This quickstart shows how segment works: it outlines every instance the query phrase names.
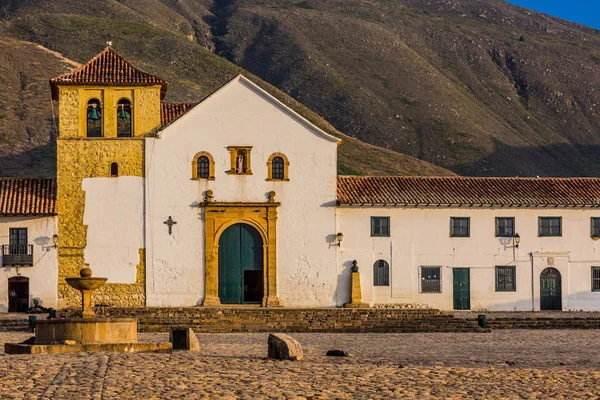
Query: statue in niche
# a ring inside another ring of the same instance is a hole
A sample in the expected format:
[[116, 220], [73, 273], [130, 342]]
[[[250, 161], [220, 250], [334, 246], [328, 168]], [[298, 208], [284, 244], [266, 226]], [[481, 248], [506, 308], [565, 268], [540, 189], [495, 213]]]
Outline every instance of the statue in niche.
[[237, 156], [236, 161], [236, 173], [241, 174], [245, 172], [245, 155], [243, 151], [240, 151]]

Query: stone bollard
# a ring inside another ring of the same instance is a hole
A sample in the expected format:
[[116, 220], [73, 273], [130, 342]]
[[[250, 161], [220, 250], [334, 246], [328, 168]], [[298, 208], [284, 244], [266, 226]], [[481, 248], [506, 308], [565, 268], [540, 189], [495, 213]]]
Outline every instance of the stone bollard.
[[182, 350], [197, 351], [200, 349], [198, 340], [192, 328], [172, 328], [170, 335], [170, 341], [174, 350]]
[[289, 335], [283, 334], [269, 334], [268, 341], [268, 358], [282, 360], [290, 360], [294, 361], [298, 360], [302, 360], [303, 356], [302, 348], [300, 343]]

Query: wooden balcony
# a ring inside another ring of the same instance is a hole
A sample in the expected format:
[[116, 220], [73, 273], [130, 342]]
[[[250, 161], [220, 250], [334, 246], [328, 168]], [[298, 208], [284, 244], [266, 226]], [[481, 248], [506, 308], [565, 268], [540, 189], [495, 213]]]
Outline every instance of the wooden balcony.
[[9, 266], [33, 266], [33, 245], [2, 245], [2, 266], [6, 267]]

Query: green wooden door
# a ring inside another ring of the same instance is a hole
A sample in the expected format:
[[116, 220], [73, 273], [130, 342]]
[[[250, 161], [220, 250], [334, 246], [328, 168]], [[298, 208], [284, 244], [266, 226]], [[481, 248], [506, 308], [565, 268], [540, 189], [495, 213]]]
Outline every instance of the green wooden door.
[[222, 304], [256, 303], [262, 301], [263, 285], [263, 247], [261, 235], [251, 226], [244, 224], [235, 224], [225, 230], [219, 240], [219, 297]]
[[547, 268], [540, 274], [540, 310], [562, 310], [561, 277], [560, 272], [554, 268]]
[[469, 268], [453, 268], [453, 305], [455, 310], [470, 310], [470, 272]]

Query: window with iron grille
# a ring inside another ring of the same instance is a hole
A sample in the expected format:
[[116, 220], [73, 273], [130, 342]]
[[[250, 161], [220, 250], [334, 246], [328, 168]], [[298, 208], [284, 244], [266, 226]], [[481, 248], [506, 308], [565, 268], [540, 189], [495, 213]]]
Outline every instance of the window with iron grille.
[[374, 263], [373, 268], [374, 286], [389, 286], [389, 264], [384, 260], [378, 260]]
[[496, 291], [516, 291], [516, 270], [515, 266], [496, 266]]
[[282, 180], [285, 178], [284, 173], [284, 162], [283, 158], [279, 157], [274, 157], [272, 161], [272, 179], [275, 180]]
[[451, 237], [470, 237], [470, 217], [451, 217], [450, 221], [451, 225]]
[[420, 266], [420, 293], [441, 293], [441, 266]]
[[371, 217], [371, 236], [390, 237], [390, 217]]
[[210, 170], [210, 163], [208, 157], [204, 156], [202, 156], [198, 158], [197, 163], [197, 177], [201, 179], [207, 179], [209, 178]]
[[600, 292], [600, 267], [592, 267], [592, 280], [591, 284], [592, 288], [592, 291], [596, 291]]
[[539, 236], [562, 236], [562, 217], [539, 217]]
[[592, 217], [591, 220], [591, 236], [594, 237], [600, 237], [600, 218], [598, 217]]
[[514, 237], [515, 233], [515, 217], [496, 217], [496, 237]]

